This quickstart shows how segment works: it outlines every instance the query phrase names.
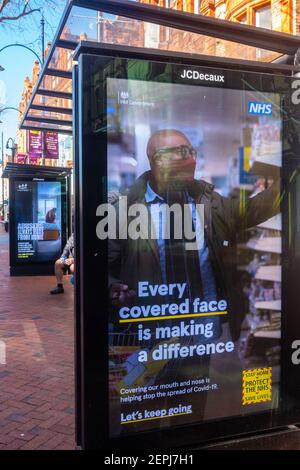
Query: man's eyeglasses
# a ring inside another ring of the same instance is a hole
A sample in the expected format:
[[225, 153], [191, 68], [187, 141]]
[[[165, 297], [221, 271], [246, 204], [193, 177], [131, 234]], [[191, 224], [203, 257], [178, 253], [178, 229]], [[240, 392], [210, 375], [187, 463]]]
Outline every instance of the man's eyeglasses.
[[156, 161], [161, 161], [159, 162], [177, 160], [179, 156], [181, 160], [182, 159], [187, 159], [191, 158], [195, 160], [197, 156], [197, 152], [196, 151], [193, 147], [186, 145], [179, 145], [181, 146], [173, 147], [167, 147], [159, 149], [154, 153], [152, 158]]

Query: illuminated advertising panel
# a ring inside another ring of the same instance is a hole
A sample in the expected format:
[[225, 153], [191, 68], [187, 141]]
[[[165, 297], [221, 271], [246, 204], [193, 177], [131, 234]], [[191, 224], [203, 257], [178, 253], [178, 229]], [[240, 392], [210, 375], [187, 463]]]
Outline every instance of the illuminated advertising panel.
[[[107, 136], [108, 176], [108, 193], [119, 194], [114, 205], [116, 220], [124, 234], [108, 242], [108, 281], [110, 293], [109, 342], [110, 346], [109, 371], [111, 421], [117, 424], [110, 429], [113, 435], [167, 427], [239, 415], [245, 415], [278, 408], [280, 375], [281, 249], [281, 220], [280, 207], [274, 203], [279, 196], [279, 181], [282, 162], [282, 121], [279, 93], [265, 93], [263, 102], [259, 92], [180, 84], [159, 83], [111, 78], [107, 80], [108, 125]], [[278, 176], [254, 174], [250, 171], [257, 163], [271, 166]], [[239, 179], [239, 165], [253, 177], [247, 187]], [[249, 155], [249, 161], [239, 161], [239, 148]], [[236, 195], [245, 190], [245, 204], [242, 208]], [[250, 135], [248, 143], [242, 139], [246, 132]], [[169, 233], [178, 230], [178, 236]]]
[[9, 214], [10, 230], [10, 261], [11, 275], [33, 275], [52, 274], [54, 270], [54, 264], [61, 254], [67, 238], [68, 216], [68, 206], [67, 183], [66, 178], [57, 178], [50, 179], [18, 177], [10, 179], [10, 210]]
[[57, 181], [15, 181], [15, 214], [17, 242], [17, 247], [16, 254], [18, 262], [39, 261], [54, 261], [60, 256], [62, 248], [62, 222], [61, 183]]
[[[159, 446], [181, 445], [250, 430], [271, 428], [293, 419], [299, 409], [296, 398], [299, 382], [291, 381], [296, 363], [291, 360], [300, 326], [293, 312], [296, 302], [292, 285], [299, 269], [297, 263], [289, 264], [297, 245], [297, 225], [294, 220], [296, 186], [299, 182], [295, 165], [299, 143], [291, 137], [297, 133], [297, 122], [290, 118], [295, 111], [291, 96], [291, 78], [282, 76], [142, 60], [83, 55], [78, 62], [84, 82], [83, 91], [79, 90], [83, 115], [81, 119], [79, 157], [80, 179], [79, 192], [81, 223], [77, 230], [80, 237], [81, 271], [80, 292], [85, 329], [82, 341], [86, 377], [83, 385], [93, 417], [85, 408], [86, 419], [94, 424], [86, 429], [87, 447], [117, 442], [125, 447], [139, 441], [143, 446], [153, 436], [159, 436]], [[95, 380], [96, 356], [100, 362], [99, 381]], [[100, 415], [105, 424], [101, 431], [95, 432]], [[102, 304], [96, 307], [100, 295]]]

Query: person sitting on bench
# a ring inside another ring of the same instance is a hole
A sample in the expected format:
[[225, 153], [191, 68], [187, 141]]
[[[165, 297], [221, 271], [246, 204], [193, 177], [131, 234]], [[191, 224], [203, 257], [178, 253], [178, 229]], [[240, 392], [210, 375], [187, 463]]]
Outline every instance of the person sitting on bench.
[[74, 274], [74, 234], [72, 234], [68, 240], [64, 248], [63, 252], [61, 256], [55, 263], [55, 274], [57, 282], [57, 287], [49, 292], [51, 295], [59, 294], [64, 293], [63, 280], [63, 276], [67, 274]]

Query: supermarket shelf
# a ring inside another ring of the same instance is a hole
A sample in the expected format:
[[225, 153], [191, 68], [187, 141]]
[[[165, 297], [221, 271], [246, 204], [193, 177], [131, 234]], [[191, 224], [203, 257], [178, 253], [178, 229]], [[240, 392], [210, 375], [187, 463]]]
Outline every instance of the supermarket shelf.
[[277, 165], [265, 163], [261, 161], [255, 161], [252, 166], [251, 169], [251, 174], [256, 175], [267, 177], [279, 178], [280, 174], [280, 166], [275, 166]]
[[255, 302], [255, 308], [258, 309], [270, 310], [281, 311], [281, 300], [275, 300], [271, 301], [261, 301]]
[[243, 190], [248, 191], [252, 193], [253, 191], [253, 184], [236, 184], [230, 187], [230, 191], [233, 192], [238, 191], [242, 189]]
[[282, 266], [278, 265], [272, 266], [263, 266], [259, 267], [255, 275], [255, 279], [261, 280], [282, 282], [281, 281], [281, 267]]
[[246, 243], [238, 243], [237, 246], [238, 249], [250, 249], [250, 247], [248, 247]]
[[247, 271], [247, 269], [248, 265], [241, 265], [237, 267], [237, 271], [244, 271], [242, 272]]
[[280, 339], [281, 337], [281, 330], [277, 330], [265, 331], [261, 330], [259, 331], [255, 331], [254, 333], [254, 337], [257, 338], [269, 338]]
[[281, 237], [261, 237], [263, 238], [255, 239], [250, 239], [247, 244], [247, 247], [254, 250], [259, 251], [281, 254], [282, 250], [282, 241]]
[[282, 230], [282, 219], [281, 214], [277, 214], [277, 215], [273, 217], [258, 225], [257, 227], [266, 229], [277, 230], [279, 231]]

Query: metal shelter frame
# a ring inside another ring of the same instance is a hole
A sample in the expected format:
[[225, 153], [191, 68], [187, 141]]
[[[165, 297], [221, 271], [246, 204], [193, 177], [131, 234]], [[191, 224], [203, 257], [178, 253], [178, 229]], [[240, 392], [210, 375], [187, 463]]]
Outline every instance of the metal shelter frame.
[[[170, 28], [229, 41], [278, 53], [284, 56], [273, 62], [265, 62], [254, 60], [245, 60], [187, 53], [180, 53], [180, 57], [190, 60], [194, 58], [207, 63], [215, 63], [221, 61], [232, 68], [242, 67], [249, 70], [256, 68], [264, 72], [275, 73], [292, 74], [300, 71], [300, 67], [294, 67], [294, 57], [300, 47], [300, 39], [292, 35], [209, 17], [202, 15], [188, 13], [155, 6], [137, 3], [132, 0], [69, 0], [37, 82], [20, 124], [20, 129], [30, 129], [52, 131], [72, 135], [73, 124], [72, 113], [72, 71], [75, 55], [72, 59], [72, 67], [68, 70], [62, 70], [53, 66], [53, 60], [62, 50], [74, 53], [79, 44], [84, 45], [79, 36], [76, 40], [68, 40], [61, 37], [70, 16], [73, 8], [80, 8], [123, 17], [143, 22], [147, 22]], [[45, 85], [47, 77], [56, 77], [61, 80], [66, 80], [68, 84], [68, 91], [50, 88]], [[145, 53], [146, 58], [148, 54], [159, 55], [163, 50], [138, 47], [134, 50]], [[100, 42], [104, 52], [108, 54], [110, 46], [114, 48], [118, 47], [122, 54], [122, 46]], [[64, 99], [65, 106], [50, 105], [46, 103], [47, 99]], [[99, 49], [99, 42], [94, 41], [95, 46]], [[93, 44], [88, 41], [89, 48]]]

